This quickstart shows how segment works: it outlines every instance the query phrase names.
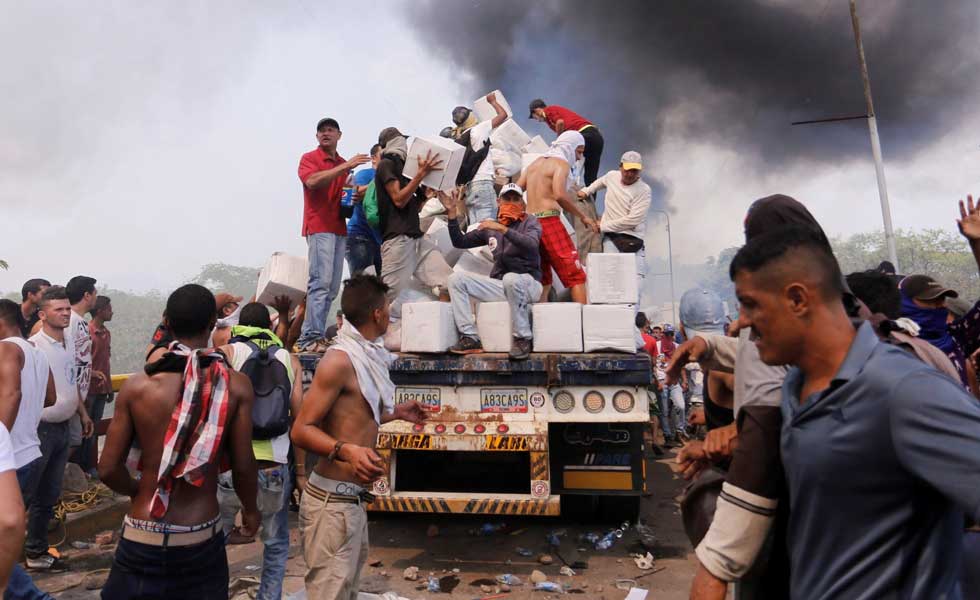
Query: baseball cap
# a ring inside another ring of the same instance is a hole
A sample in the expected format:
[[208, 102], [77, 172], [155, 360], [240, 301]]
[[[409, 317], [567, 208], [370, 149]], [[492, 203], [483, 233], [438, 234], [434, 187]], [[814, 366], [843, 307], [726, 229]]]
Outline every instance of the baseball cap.
[[396, 137], [407, 137], [402, 133], [395, 127], [387, 127], [380, 132], [378, 138], [378, 142], [383, 148], [388, 142]]
[[521, 187], [514, 183], [508, 183], [502, 187], [498, 197], [503, 197], [506, 193], [514, 192], [521, 196], [522, 200], [524, 192]]
[[534, 114], [534, 110], [540, 108], [546, 108], [547, 105], [544, 100], [539, 98], [540, 99], [535, 99], [531, 101], [529, 107], [530, 113], [529, 118], [533, 118]]
[[700, 288], [695, 288], [686, 291], [682, 296], [679, 305], [679, 318], [689, 339], [698, 333], [707, 334], [724, 334], [724, 330], [726, 318], [724, 304], [718, 294], [711, 290]]
[[633, 151], [626, 151], [621, 158], [621, 166], [625, 169], [629, 170], [638, 169], [642, 169], [642, 158], [639, 152]]
[[326, 126], [330, 126], [340, 131], [340, 127], [338, 123], [335, 119], [327, 117], [319, 120], [317, 124], [316, 131], [321, 131], [319, 130]]
[[943, 286], [927, 275], [911, 275], [904, 278], [899, 285], [900, 290], [908, 297], [919, 300], [933, 300], [942, 297], [958, 298], [958, 293], [950, 288]]

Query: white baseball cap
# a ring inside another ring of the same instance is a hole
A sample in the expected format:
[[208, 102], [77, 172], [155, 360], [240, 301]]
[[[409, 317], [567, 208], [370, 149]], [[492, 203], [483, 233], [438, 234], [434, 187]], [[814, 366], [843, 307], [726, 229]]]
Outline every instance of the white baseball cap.
[[633, 151], [626, 151], [621, 158], [621, 165], [625, 170], [642, 169], [642, 158], [639, 152]]
[[512, 183], [509, 183], [503, 186], [498, 197], [502, 197], [508, 193], [513, 192], [518, 193], [523, 201], [523, 196], [524, 192], [522, 188], [516, 184]]

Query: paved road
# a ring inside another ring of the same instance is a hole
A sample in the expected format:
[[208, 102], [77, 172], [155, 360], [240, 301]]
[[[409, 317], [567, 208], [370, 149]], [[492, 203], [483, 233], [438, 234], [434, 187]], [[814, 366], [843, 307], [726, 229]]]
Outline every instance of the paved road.
[[[529, 591], [528, 577], [533, 569], [540, 569], [553, 581], [569, 585], [569, 592], [590, 599], [621, 600], [628, 593], [616, 587], [616, 580], [626, 579], [649, 591], [648, 600], [685, 600], [688, 596], [689, 584], [694, 571], [691, 546], [684, 535], [674, 497], [678, 495], [682, 486], [665, 465], [651, 461], [648, 469], [653, 495], [643, 500], [640, 518], [654, 528], [658, 542], [654, 548], [655, 570], [645, 572], [636, 567], [630, 555], [641, 550], [637, 533], [632, 528], [609, 551], [579, 550], [578, 535], [589, 532], [602, 532], [614, 524], [580, 522], [565, 518], [514, 519], [424, 515], [372, 514], [369, 530], [372, 549], [370, 559], [382, 561], [380, 566], [364, 568], [362, 590], [374, 592], [394, 591], [409, 599], [454, 597], [468, 600], [488, 596], [480, 588], [502, 573], [512, 573], [524, 580], [526, 585], [515, 588], [506, 598], [547, 598], [555, 594]], [[257, 576], [257, 568], [261, 563], [261, 545], [257, 544], [229, 547], [232, 581], [247, 590], [248, 578]], [[298, 534], [293, 531], [293, 545], [285, 584], [287, 595], [302, 590], [305, 567], [299, 547]], [[547, 542], [546, 535], [553, 530], [566, 530], [558, 554], [570, 564], [580, 561], [588, 564], [573, 577], [559, 576], [561, 562]], [[450, 594], [435, 594], [418, 588], [431, 571], [438, 577], [448, 577], [458, 568], [458, 582]], [[97, 591], [87, 591], [79, 586], [53, 594], [61, 600], [87, 600], [99, 597]], [[506, 523], [508, 532], [475, 538], [468, 532], [487, 522]], [[40, 584], [52, 590], [66, 585], [62, 576], [39, 579]], [[410, 566], [420, 567], [420, 582], [404, 581], [402, 572]], [[549, 566], [538, 564], [536, 555], [546, 552], [555, 556], [555, 563]], [[518, 546], [535, 552], [533, 557], [524, 557], [515, 552]], [[438, 527], [438, 537], [427, 537], [430, 525]], [[243, 599], [251, 596], [241, 594], [234, 597]]]

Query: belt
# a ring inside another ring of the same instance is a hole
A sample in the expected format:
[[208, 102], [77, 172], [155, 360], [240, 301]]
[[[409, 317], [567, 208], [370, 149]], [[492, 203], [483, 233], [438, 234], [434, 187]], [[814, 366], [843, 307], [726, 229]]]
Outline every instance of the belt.
[[201, 530], [190, 532], [164, 533], [148, 531], [123, 525], [122, 538], [131, 541], [142, 544], [163, 547], [181, 547], [199, 544], [214, 538], [221, 530], [220, 521], [216, 521], [212, 526]]
[[591, 128], [595, 128], [594, 125], [590, 124], [589, 124], [582, 127], [578, 130], [580, 133], [585, 131], [586, 129]]
[[375, 496], [365, 490], [356, 496], [342, 495], [331, 493], [324, 490], [309, 482], [307, 482], [304, 493], [315, 499], [323, 501], [326, 503], [344, 503], [353, 504], [370, 503], [375, 500]]
[[561, 212], [559, 209], [553, 209], [532, 213], [535, 217], [539, 218], [543, 218], [554, 217], [560, 216]]

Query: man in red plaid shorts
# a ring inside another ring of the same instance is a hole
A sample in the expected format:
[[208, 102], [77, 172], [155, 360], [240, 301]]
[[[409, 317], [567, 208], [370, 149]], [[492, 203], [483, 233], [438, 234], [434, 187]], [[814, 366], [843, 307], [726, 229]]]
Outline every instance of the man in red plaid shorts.
[[542, 229], [540, 246], [543, 290], [542, 299], [546, 299], [552, 283], [552, 267], [565, 287], [569, 288], [573, 301], [587, 305], [586, 275], [575, 246], [561, 221], [561, 209], [568, 211], [580, 219], [583, 224], [598, 233], [598, 224], [582, 212], [569, 194], [568, 182], [571, 165], [584, 154], [585, 140], [578, 131], [566, 131], [554, 142], [548, 152], [531, 164], [521, 176], [518, 185], [527, 191], [527, 211], [537, 217]]

